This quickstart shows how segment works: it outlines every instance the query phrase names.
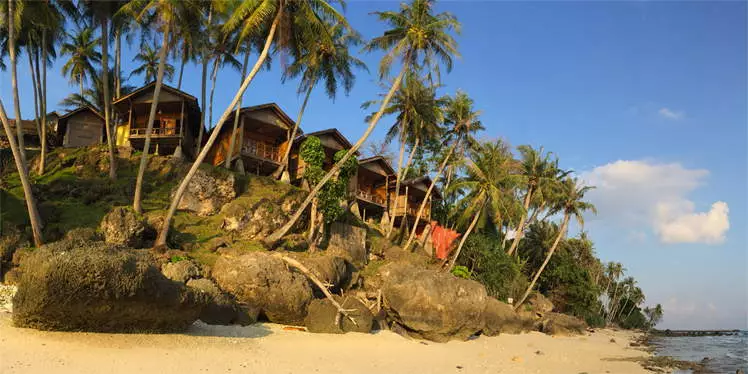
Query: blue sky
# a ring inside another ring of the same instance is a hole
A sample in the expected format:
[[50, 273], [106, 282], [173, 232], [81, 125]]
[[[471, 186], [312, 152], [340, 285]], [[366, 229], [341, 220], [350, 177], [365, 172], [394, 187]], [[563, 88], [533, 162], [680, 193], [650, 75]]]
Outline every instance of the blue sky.
[[[438, 9], [453, 12], [464, 26], [458, 39], [462, 56], [451, 73], [443, 76], [445, 94], [461, 89], [470, 94], [483, 112], [484, 138], [504, 138], [514, 145], [533, 144], [558, 153], [563, 167], [576, 170], [583, 178], [599, 187], [588, 197], [601, 209], [598, 217], [589, 217], [586, 227], [603, 261], [621, 261], [648, 295], [647, 304], [662, 303], [665, 309], [664, 328], [748, 328], [748, 289], [746, 249], [747, 138], [746, 3], [736, 2], [483, 2], [456, 1], [439, 3]], [[360, 103], [375, 98], [380, 91], [376, 77], [379, 54], [361, 55], [372, 73], [361, 72], [349, 97], [341, 94], [333, 103], [319, 90], [313, 95], [302, 125], [306, 132], [335, 126], [353, 140], [365, 130]], [[271, 71], [261, 72], [244, 97], [245, 105], [274, 101], [295, 118], [300, 103], [293, 81], [281, 85], [279, 58]], [[369, 12], [397, 8], [398, 2], [349, 2], [348, 19], [367, 39], [382, 33], [383, 27]], [[239, 85], [238, 73], [221, 70], [216, 91], [214, 119], [219, 117]], [[61, 64], [56, 63], [49, 77], [49, 100], [51, 108], [65, 95], [78, 89], [59, 76]], [[24, 117], [31, 117], [32, 107], [27, 57], [23, 56], [19, 71]], [[200, 68], [188, 65], [182, 89], [196, 96], [200, 94]], [[3, 72], [0, 90], [6, 110], [12, 110], [9, 72]], [[380, 140], [392, 120], [385, 118], [372, 137]], [[124, 71], [130, 72], [132, 50], [123, 56]], [[143, 77], [132, 77], [130, 84], [139, 85]]]

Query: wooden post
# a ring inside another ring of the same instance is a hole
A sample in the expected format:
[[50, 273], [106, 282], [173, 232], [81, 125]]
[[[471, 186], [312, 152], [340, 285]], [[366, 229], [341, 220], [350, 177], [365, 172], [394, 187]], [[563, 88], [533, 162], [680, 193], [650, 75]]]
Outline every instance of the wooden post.
[[184, 99], [182, 99], [181, 102], [180, 122], [180, 138], [179, 145], [182, 146], [183, 144], [184, 134], [183, 129], [184, 131]]

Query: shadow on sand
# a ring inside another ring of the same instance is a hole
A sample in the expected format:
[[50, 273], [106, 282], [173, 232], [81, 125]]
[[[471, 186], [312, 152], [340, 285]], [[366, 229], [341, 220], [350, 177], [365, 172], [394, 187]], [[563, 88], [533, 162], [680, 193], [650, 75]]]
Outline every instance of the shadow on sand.
[[260, 323], [256, 323], [248, 326], [232, 325], [228, 326], [220, 325], [209, 325], [198, 320], [188, 330], [185, 335], [200, 337], [200, 336], [217, 337], [246, 338], [260, 338], [273, 334], [272, 330], [267, 325]]

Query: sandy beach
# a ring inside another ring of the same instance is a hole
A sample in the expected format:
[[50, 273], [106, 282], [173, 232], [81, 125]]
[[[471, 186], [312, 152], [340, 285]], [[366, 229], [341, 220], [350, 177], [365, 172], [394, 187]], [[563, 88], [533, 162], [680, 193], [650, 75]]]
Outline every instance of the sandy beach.
[[619, 360], [626, 357], [647, 356], [645, 352], [629, 347], [629, 343], [635, 336], [633, 332], [604, 330], [578, 337], [552, 337], [536, 332], [519, 335], [504, 335], [496, 337], [482, 337], [466, 342], [455, 341], [444, 344], [406, 339], [389, 331], [367, 334], [326, 335], [284, 330], [282, 325], [258, 324], [246, 327], [224, 326], [210, 326], [197, 322], [187, 334], [148, 335], [144, 334], [104, 334], [45, 332], [13, 327], [10, 314], [0, 312], [0, 374], [19, 373], [141, 373], [178, 374], [201, 373], [477, 373], [647, 373], [638, 363]]

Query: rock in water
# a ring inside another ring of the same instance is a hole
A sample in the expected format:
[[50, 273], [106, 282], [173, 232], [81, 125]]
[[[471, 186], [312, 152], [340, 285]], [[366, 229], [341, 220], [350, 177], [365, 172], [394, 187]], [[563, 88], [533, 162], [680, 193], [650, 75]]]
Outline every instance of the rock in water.
[[575, 317], [563, 314], [550, 312], [545, 314], [539, 323], [539, 330], [544, 333], [550, 335], [563, 335], [561, 336], [577, 335], [583, 333], [587, 326], [585, 322]]
[[238, 301], [259, 308], [264, 315], [272, 322], [284, 324], [302, 324], [307, 313], [307, 307], [313, 297], [311, 288], [308, 281], [303, 275], [289, 269], [284, 261], [262, 252], [256, 252], [240, 255], [234, 255], [229, 251], [221, 250], [222, 255], [216, 262], [212, 270], [212, 276], [219, 287], [235, 296]]
[[146, 230], [146, 222], [143, 216], [135, 212], [132, 208], [121, 206], [119, 207], [114, 207], [102, 220], [100, 227], [106, 242], [112, 244], [116, 244], [134, 248], [140, 248], [143, 244], [143, 237]]
[[203, 307], [209, 301], [207, 297], [163, 276], [147, 252], [116, 248], [101, 242], [84, 243], [71, 241], [62, 241], [40, 248], [24, 259], [21, 265], [22, 273], [17, 293], [13, 299], [14, 311], [13, 320], [16, 326], [48, 330], [109, 332], [165, 332], [184, 331], [198, 318]]
[[256, 308], [244, 308], [235, 302], [231, 296], [223, 292], [209, 279], [201, 278], [203, 279], [192, 279], [187, 282], [187, 286], [199, 290], [208, 295], [211, 299], [208, 305], [204, 307], [200, 316], [200, 320], [208, 324], [217, 325], [231, 325], [236, 324], [243, 325], [247, 325], [255, 322], [260, 311]]
[[340, 318], [340, 327], [335, 323], [338, 313], [337, 308], [331, 303], [329, 299], [316, 299], [311, 302], [308, 308], [308, 313], [305, 322], [308, 331], [315, 333], [333, 333], [337, 334], [349, 332], [355, 332], [368, 333], [371, 331], [374, 317], [368, 307], [359, 300], [353, 297], [345, 297], [335, 296], [336, 301], [343, 307], [356, 322], [355, 324], [349, 319], [341, 315]]
[[236, 181], [234, 175], [227, 171], [216, 169], [207, 170], [203, 168], [199, 168], [196, 172], [186, 190], [177, 209], [192, 211], [202, 216], [212, 215], [219, 211], [224, 205], [232, 200], [236, 197]]
[[168, 279], [185, 284], [184, 283], [191, 279], [200, 277], [201, 273], [199, 267], [191, 260], [181, 260], [181, 261], [165, 263], [162, 267], [162, 272]]
[[389, 318], [407, 329], [411, 335], [439, 342], [444, 342], [454, 338], [464, 340], [483, 329], [484, 325], [483, 314], [488, 296], [484, 286], [477, 282], [458, 278], [448, 273], [422, 269], [403, 263], [394, 263], [385, 266], [379, 271], [384, 281], [382, 292], [385, 307]]
[[532, 321], [523, 319], [515, 312], [511, 306], [488, 296], [484, 313], [485, 326], [483, 330], [483, 334], [489, 336], [495, 336], [501, 333], [512, 334], [518, 334], [522, 332], [530, 331], [532, 327]]

